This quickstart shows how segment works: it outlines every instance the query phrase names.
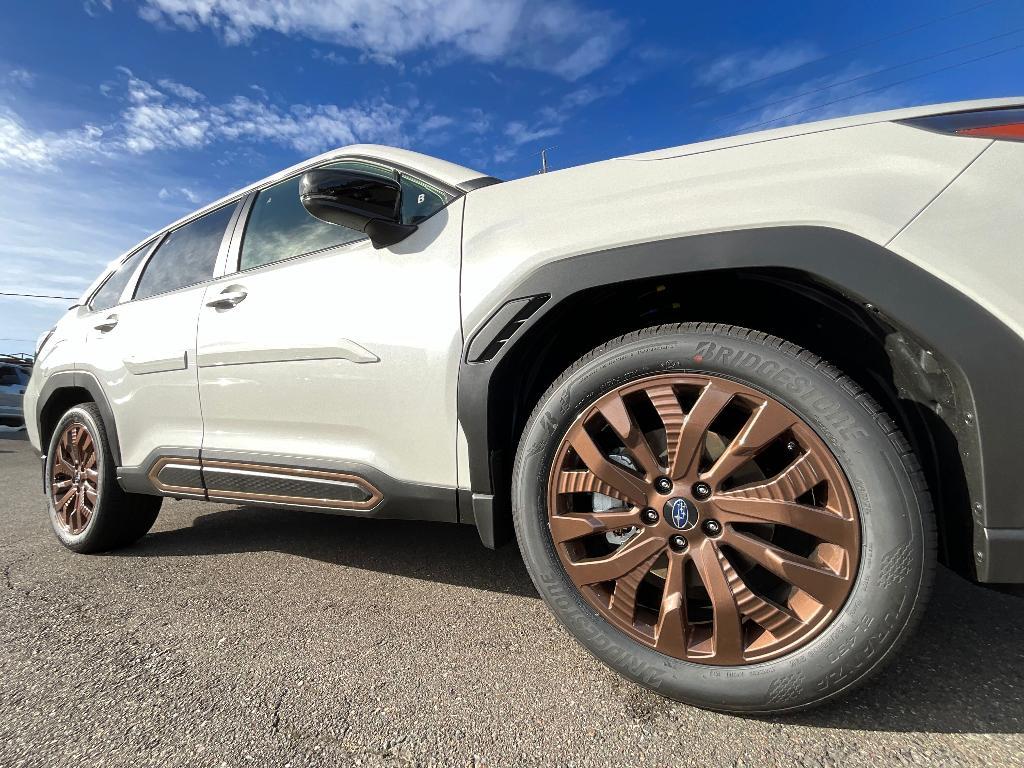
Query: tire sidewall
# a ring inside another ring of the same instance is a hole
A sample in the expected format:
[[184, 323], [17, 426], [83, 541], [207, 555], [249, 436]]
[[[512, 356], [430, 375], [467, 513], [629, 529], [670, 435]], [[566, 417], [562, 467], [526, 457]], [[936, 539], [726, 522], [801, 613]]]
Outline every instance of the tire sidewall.
[[[534, 583], [557, 617], [589, 651], [624, 675], [664, 695], [708, 708], [753, 712], [795, 709], [822, 702], [845, 690], [883, 663], [905, 633], [924, 585], [928, 549], [921, 502], [899, 446], [898, 433], [883, 426], [869, 400], [834, 369], [819, 365], [815, 357], [763, 335], [690, 329], [638, 334], [584, 359], [555, 383], [537, 406], [523, 434], [514, 471], [512, 503], [519, 545]], [[731, 378], [775, 398], [807, 422], [835, 455], [850, 482], [861, 520], [861, 554], [854, 586], [838, 616], [804, 647], [779, 659], [741, 667], [710, 666], [677, 660], [654, 651], [614, 628], [586, 603], [560, 563], [548, 530], [546, 497], [549, 472], [560, 441], [576, 418], [600, 396], [629, 382], [660, 373], [704, 373]]]
[[[46, 494], [48, 515], [53, 529], [59, 540], [67, 547], [76, 551], [89, 551], [101, 528], [104, 511], [106, 481], [110, 461], [105, 432], [98, 418], [85, 406], [77, 406], [72, 408], [61, 418], [53, 432], [48, 449], [45, 467]], [[85, 425], [95, 443], [97, 455], [97, 500], [92, 514], [84, 530], [78, 534], [72, 534], [60, 524], [50, 488], [53, 464], [55, 460], [56, 447], [61, 436], [69, 425], [76, 422]]]

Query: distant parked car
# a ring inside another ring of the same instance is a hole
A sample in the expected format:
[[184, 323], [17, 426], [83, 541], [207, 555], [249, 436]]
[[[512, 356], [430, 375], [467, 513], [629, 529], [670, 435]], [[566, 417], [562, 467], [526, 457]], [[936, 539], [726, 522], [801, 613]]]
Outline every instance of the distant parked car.
[[0, 364], [0, 426], [23, 428], [25, 424], [23, 413], [23, 403], [24, 395], [30, 376], [29, 372], [20, 366], [9, 364]]

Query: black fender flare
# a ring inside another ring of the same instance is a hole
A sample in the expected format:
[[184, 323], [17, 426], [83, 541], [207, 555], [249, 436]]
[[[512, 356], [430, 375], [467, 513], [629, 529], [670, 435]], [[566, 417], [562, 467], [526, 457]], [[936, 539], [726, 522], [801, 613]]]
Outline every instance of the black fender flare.
[[[105, 394], [99, 382], [94, 375], [86, 371], [72, 370], [70, 371], [59, 371], [48, 376], [37, 399], [35, 416], [41, 442], [48, 442], [49, 436], [44, 437], [42, 433], [43, 413], [47, 405], [60, 390], [75, 388], [87, 391], [99, 410], [104, 424], [110, 449], [115, 462], [119, 466], [122, 461], [115, 418]], [[45, 452], [48, 446], [43, 444], [41, 448]]]
[[[580, 291], [624, 281], [729, 269], [780, 268], [804, 271], [862, 304], [869, 304], [943, 356], [956, 370], [951, 372], [961, 383], [961, 413], [951, 415], [961, 442], [976, 527], [1024, 528], [1019, 502], [1024, 496], [1024, 472], [1009, 471], [1024, 433], [1024, 398], [1020, 398], [1018, 378], [1006, 372], [1024, 371], [1024, 341], [998, 318], [945, 282], [884, 247], [847, 231], [818, 226], [782, 226], [702, 234], [613, 248], [549, 262], [537, 268], [495, 302], [486, 319], [467, 335], [458, 380], [458, 416], [468, 444], [474, 511], [478, 518], [494, 514], [491, 436], [489, 422], [491, 381], [509, 351], [529, 335], [530, 329], [563, 300]], [[509, 331], [507, 303], [545, 295], [547, 300], [531, 302], [532, 312], [525, 319], [513, 312], [517, 325]], [[506, 338], [491, 358], [479, 361], [482, 339]]]

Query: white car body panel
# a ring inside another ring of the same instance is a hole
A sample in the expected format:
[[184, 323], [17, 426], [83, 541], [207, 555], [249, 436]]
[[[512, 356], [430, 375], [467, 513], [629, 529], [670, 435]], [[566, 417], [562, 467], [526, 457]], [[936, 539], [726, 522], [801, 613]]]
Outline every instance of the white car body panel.
[[1024, 339], [1024, 259], [1021, 254], [1024, 235], [1024, 145], [1006, 142], [994, 142], [981, 157], [889, 244], [891, 250], [934, 274], [986, 308]]
[[[462, 343], [459, 304], [460, 233], [464, 199], [460, 198], [425, 222], [413, 235], [389, 250], [375, 250], [367, 240], [244, 272], [229, 274], [209, 284], [199, 320], [198, 341], [199, 379], [205, 425], [204, 450], [256, 452], [353, 461], [376, 468], [409, 482], [455, 487], [456, 383], [450, 372], [457, 369]], [[230, 310], [204, 306], [226, 288], [246, 290], [246, 298]]]
[[614, 160], [508, 182], [476, 191], [468, 198], [464, 240], [463, 311], [467, 332], [479, 325], [507, 289], [543, 263], [619, 246], [732, 229], [793, 225], [817, 225], [847, 231], [880, 244], [888, 241], [991, 143], [941, 135], [891, 123], [873, 123], [834, 132], [812, 132], [772, 141], [737, 146], [724, 151], [677, 156], [653, 162]]
[[[202, 442], [203, 427], [195, 365], [195, 329], [204, 292], [202, 285], [123, 304], [112, 309], [83, 315], [82, 321], [87, 327], [85, 345], [78, 370], [93, 374], [101, 384], [115, 413], [123, 465], [139, 466], [156, 447], [165, 446], [198, 450]], [[92, 327], [111, 316], [117, 316], [117, 326], [105, 332]]]

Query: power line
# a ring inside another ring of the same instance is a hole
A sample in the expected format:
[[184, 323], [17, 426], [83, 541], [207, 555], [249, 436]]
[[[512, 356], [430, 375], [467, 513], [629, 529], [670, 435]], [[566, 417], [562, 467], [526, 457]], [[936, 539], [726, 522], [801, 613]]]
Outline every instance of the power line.
[[691, 107], [699, 106], [727, 94], [767, 81], [780, 75], [787, 74], [824, 61], [842, 56], [917, 31], [921, 29], [974, 11], [981, 8], [992, 4], [1000, 0], [986, 0], [968, 8], [898, 31], [876, 39], [855, 45], [832, 54], [828, 54], [770, 74], [751, 81], [745, 82], [702, 99], [691, 103]]
[[768, 120], [741, 126], [737, 132], [742, 132], [806, 113], [862, 96], [880, 92], [899, 85], [928, 76], [987, 59], [1019, 49], [1024, 48], [1024, 43], [981, 56], [939, 68], [875, 88], [869, 89], [841, 98], [830, 101], [804, 109], [785, 114]]
[[713, 118], [717, 122], [739, 115], [755, 111], [790, 101], [878, 75], [887, 72], [921, 63], [999, 39], [1017, 34], [1024, 31], [1024, 26], [1008, 32], [986, 38], [982, 40], [951, 48], [940, 52], [899, 64], [879, 69], [872, 72], [845, 80], [834, 82], [828, 85], [809, 90], [780, 99], [740, 110]]
[[0, 292], [0, 296], [35, 298], [76, 301], [79, 297], [70, 297], [53, 295], [31, 294], [27, 293], [5, 292]]

